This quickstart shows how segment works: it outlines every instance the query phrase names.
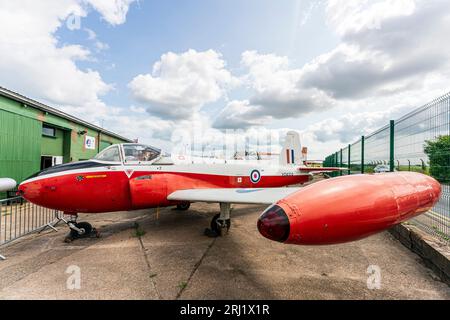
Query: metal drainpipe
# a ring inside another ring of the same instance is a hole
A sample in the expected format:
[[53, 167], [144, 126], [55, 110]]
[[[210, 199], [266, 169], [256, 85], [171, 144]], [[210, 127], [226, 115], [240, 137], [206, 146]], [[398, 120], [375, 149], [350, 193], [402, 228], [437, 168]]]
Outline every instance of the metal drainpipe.
[[348, 175], [352, 174], [351, 173], [351, 146], [349, 143], [348, 148], [348, 169], [349, 169], [348, 171]]
[[390, 122], [390, 172], [394, 172], [394, 167], [395, 169], [394, 162], [394, 142], [395, 132], [394, 134], [395, 126], [395, 122], [396, 121], [392, 120]]
[[361, 138], [361, 173], [363, 174], [365, 173], [364, 162], [365, 161], [364, 156], [364, 152], [365, 138], [363, 135]]
[[100, 151], [100, 143], [101, 131], [98, 132], [97, 143], [97, 153], [101, 152]]

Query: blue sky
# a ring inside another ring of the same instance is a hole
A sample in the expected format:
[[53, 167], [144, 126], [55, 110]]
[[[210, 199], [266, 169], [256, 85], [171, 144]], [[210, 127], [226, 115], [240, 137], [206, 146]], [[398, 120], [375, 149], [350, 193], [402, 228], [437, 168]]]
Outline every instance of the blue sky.
[[[402, 0], [349, 1], [345, 0], [288, 0], [280, 1], [258, 0], [197, 1], [103, 0], [20, 0], [16, 1], [0, 1], [0, 23], [5, 31], [0, 37], [0, 85], [41, 101], [122, 134], [149, 143], [171, 148], [171, 134], [177, 129], [201, 130], [205, 143], [217, 143], [225, 139], [220, 135], [227, 129], [241, 129], [240, 134], [252, 135], [255, 131], [283, 136], [287, 130], [297, 130], [314, 158], [320, 158], [383, 125], [388, 121], [448, 91], [447, 82], [450, 72], [446, 36], [450, 30], [448, 1]], [[80, 17], [78, 27], [69, 29], [68, 21], [74, 17]]]

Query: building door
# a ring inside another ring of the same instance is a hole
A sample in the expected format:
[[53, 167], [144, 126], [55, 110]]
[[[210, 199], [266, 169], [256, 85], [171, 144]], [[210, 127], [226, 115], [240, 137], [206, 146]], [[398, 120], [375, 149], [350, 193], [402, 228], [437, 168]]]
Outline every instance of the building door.
[[62, 164], [63, 162], [63, 157], [61, 156], [41, 156], [41, 170], [57, 165]]
[[41, 156], [41, 165], [40, 169], [43, 170], [45, 169], [53, 166], [53, 157], [51, 156]]

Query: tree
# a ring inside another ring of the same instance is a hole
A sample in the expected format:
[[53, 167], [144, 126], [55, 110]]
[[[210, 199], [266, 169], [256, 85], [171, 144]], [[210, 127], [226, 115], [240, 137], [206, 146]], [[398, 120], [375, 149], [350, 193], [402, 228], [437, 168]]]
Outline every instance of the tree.
[[450, 183], [450, 135], [446, 135], [444, 136], [440, 136], [434, 141], [425, 141], [424, 151], [427, 155], [429, 159], [430, 169], [430, 175], [439, 181], [445, 183]]

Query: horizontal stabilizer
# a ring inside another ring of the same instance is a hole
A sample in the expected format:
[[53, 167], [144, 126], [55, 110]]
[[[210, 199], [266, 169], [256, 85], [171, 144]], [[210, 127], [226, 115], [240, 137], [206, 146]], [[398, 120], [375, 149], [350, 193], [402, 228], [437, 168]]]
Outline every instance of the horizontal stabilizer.
[[301, 172], [313, 174], [319, 174], [326, 173], [343, 171], [347, 171], [349, 170], [348, 168], [332, 167], [301, 167], [297, 169]]

